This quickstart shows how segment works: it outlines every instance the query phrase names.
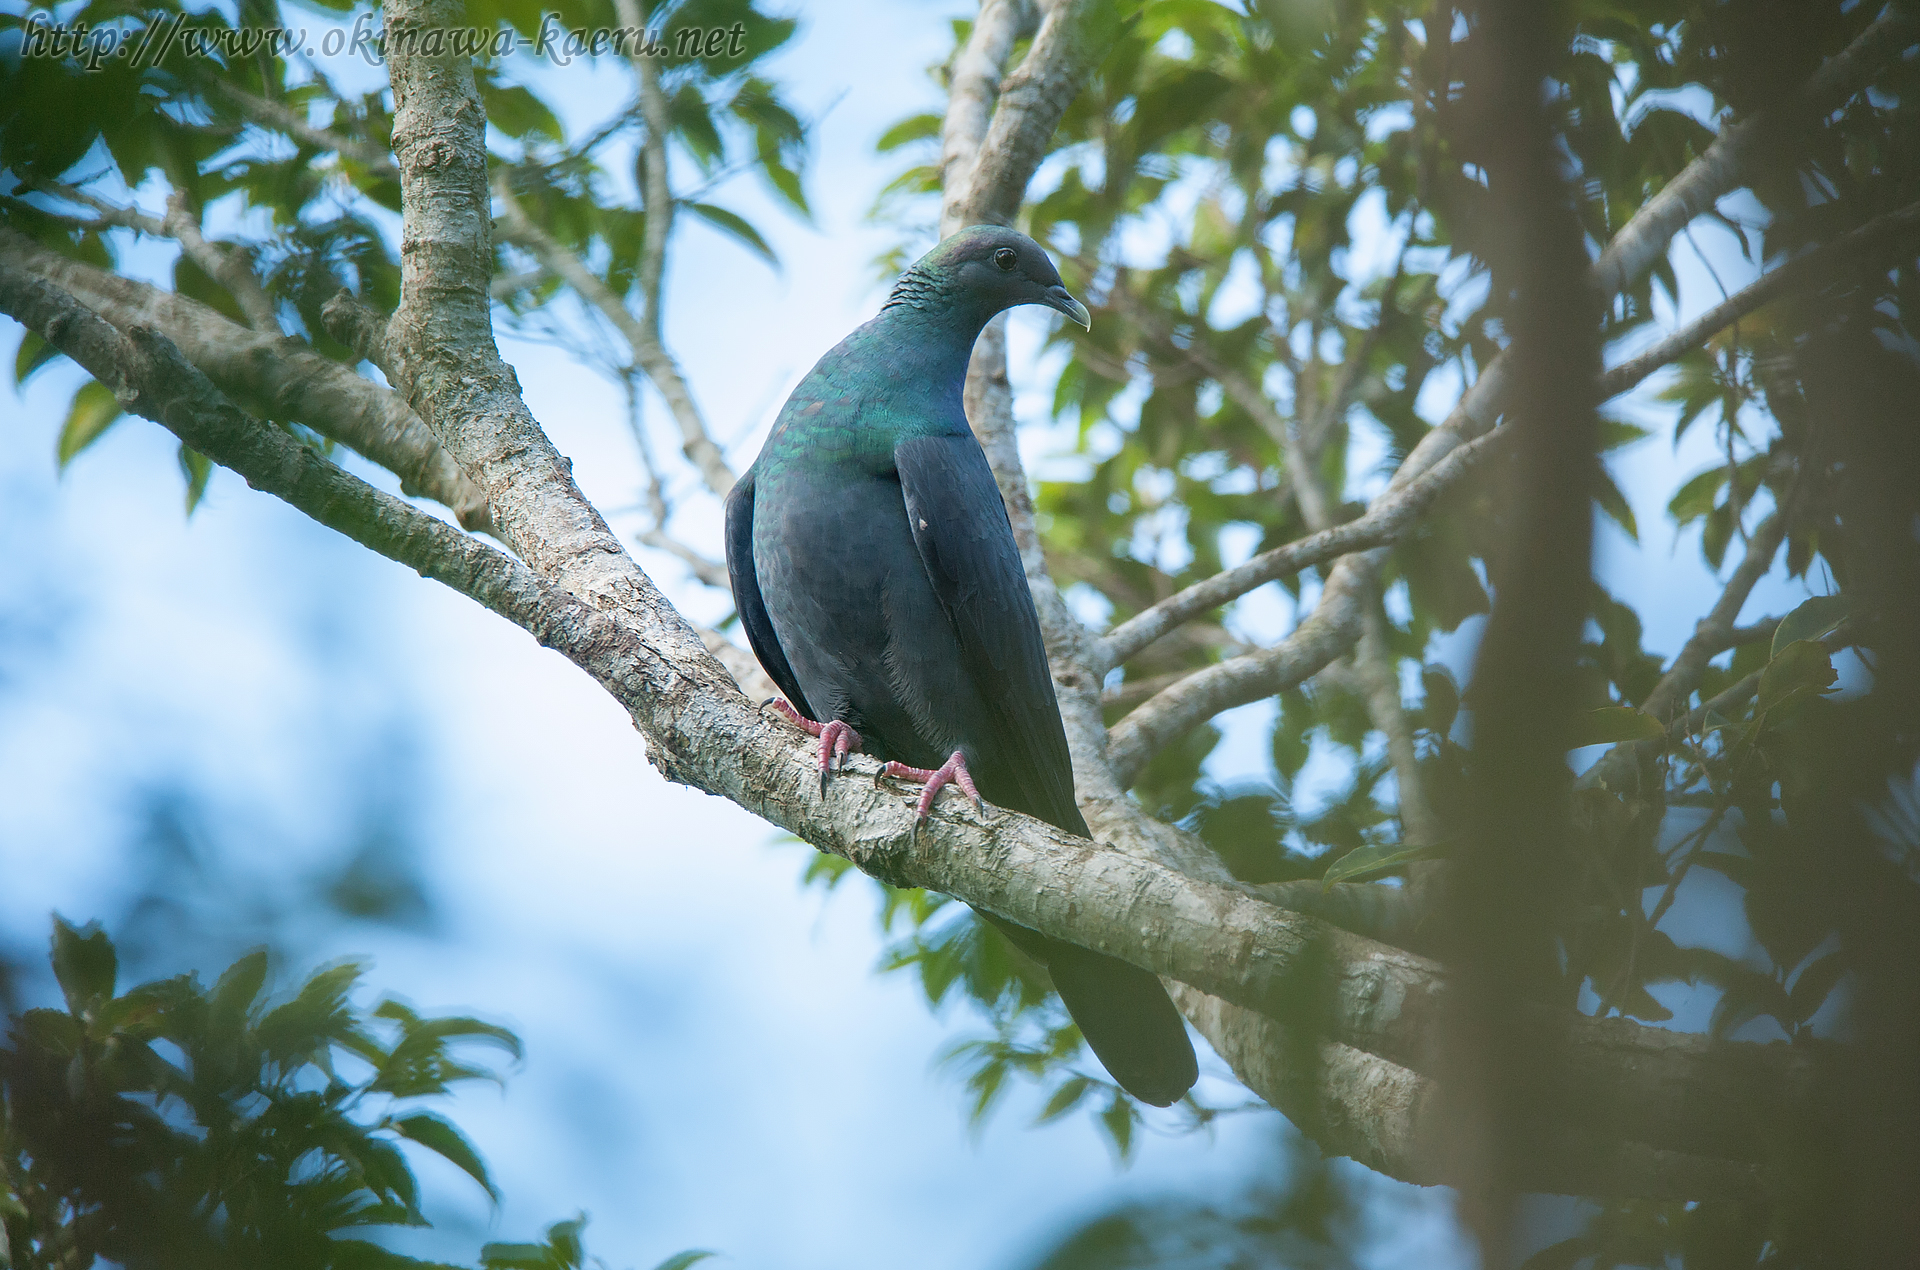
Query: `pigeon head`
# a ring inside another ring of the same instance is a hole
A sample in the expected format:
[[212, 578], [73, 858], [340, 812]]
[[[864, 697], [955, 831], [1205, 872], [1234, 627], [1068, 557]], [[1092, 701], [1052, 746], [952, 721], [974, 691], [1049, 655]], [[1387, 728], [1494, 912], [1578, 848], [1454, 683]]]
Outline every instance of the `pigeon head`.
[[1017, 231], [999, 226], [975, 225], [948, 237], [906, 271], [895, 287], [886, 307], [901, 305], [919, 309], [945, 307], [985, 321], [1005, 309], [1025, 304], [1039, 304], [1062, 313], [1090, 330], [1089, 311], [1067, 291], [1050, 257], [1036, 242]]

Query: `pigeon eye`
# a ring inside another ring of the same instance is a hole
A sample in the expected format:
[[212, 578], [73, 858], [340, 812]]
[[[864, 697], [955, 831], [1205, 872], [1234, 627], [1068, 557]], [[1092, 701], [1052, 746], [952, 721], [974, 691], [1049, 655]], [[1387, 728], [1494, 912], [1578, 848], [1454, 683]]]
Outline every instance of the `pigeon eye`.
[[1017, 257], [1014, 249], [1002, 247], [995, 252], [994, 259], [999, 268], [1004, 271], [1011, 271], [1016, 267]]

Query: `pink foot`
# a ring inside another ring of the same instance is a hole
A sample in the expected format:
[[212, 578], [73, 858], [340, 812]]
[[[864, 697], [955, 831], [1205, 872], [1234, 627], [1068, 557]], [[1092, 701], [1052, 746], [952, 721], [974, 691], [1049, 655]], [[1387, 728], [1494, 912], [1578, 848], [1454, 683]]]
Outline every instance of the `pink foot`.
[[819, 738], [819, 767], [821, 792], [824, 796], [829, 775], [839, 761], [844, 760], [850, 751], [861, 748], [862, 740], [857, 732], [844, 722], [836, 719], [823, 724], [804, 717], [784, 698], [772, 698], [771, 703], [776, 710], [808, 734]]
[[962, 752], [956, 750], [940, 768], [931, 770], [913, 767], [896, 761], [888, 761], [881, 774], [926, 782], [917, 806], [917, 819], [926, 819], [941, 788], [954, 783], [969, 797], [978, 811], [984, 812], [984, 807]]

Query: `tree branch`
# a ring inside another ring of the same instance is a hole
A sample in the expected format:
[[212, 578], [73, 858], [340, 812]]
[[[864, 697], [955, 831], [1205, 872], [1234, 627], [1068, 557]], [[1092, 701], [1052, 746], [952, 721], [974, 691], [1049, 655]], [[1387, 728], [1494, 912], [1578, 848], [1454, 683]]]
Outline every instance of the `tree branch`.
[[[715, 496], [725, 497], [736, 477], [711, 437], [675, 362], [659, 341], [657, 324], [658, 274], [652, 277], [647, 319], [636, 318], [616, 294], [577, 257], [531, 220], [514, 197], [507, 171], [496, 172], [491, 188], [501, 207], [501, 223], [511, 241], [530, 252], [544, 268], [560, 278], [613, 325], [628, 345], [637, 364], [660, 392], [681, 432], [684, 452]], [[653, 219], [649, 211], [649, 254], [651, 250]]]
[[184, 193], [176, 189], [169, 193], [165, 217], [154, 218], [133, 207], [121, 206], [102, 199], [85, 190], [57, 182], [49, 182], [39, 187], [43, 192], [92, 208], [104, 224], [129, 229], [148, 236], [178, 241], [185, 255], [207, 276], [225, 287], [255, 331], [276, 335], [283, 333], [274, 309], [241, 252], [222, 251], [203, 239], [197, 219], [188, 210]]
[[1374, 501], [1365, 515], [1266, 552], [1182, 590], [1113, 628], [1100, 642], [1102, 657], [1101, 673], [1126, 662], [1150, 644], [1198, 614], [1219, 607], [1264, 584], [1356, 551], [1387, 545], [1397, 540], [1440, 494], [1466, 476], [1487, 455], [1502, 442], [1497, 434], [1490, 434], [1453, 453], [1419, 479]]
[[13, 230], [0, 225], [0, 257], [71, 293], [122, 330], [146, 324], [163, 332], [226, 393], [260, 416], [302, 423], [398, 475], [404, 492], [429, 497], [449, 507], [466, 527], [483, 532], [491, 527], [485, 495], [462, 473], [411, 409], [397, 396], [295, 340], [250, 330], [192, 299], [107, 272], [49, 250]]
[[1625, 392], [1662, 367], [1704, 343], [1715, 334], [1803, 281], [1825, 283], [1854, 256], [1868, 256], [1874, 249], [1899, 242], [1905, 234], [1920, 225], [1920, 201], [1896, 211], [1883, 214], [1838, 239], [1789, 260], [1631, 358], [1605, 371], [1599, 380], [1603, 399]]
[[[1349, 1157], [1378, 1172], [1419, 1186], [1444, 1182], [1448, 1139], [1434, 1080], [1371, 1054], [1315, 1036], [1183, 985], [1176, 985], [1173, 996], [1180, 1009], [1253, 1092], [1281, 1111], [1329, 1155]], [[1587, 1196], [1756, 1201], [1764, 1197], [1760, 1168], [1749, 1162], [1689, 1154], [1635, 1143], [1608, 1142], [1564, 1131], [1546, 1135], [1536, 1156], [1526, 1162], [1530, 1190]]]
[[299, 112], [282, 103], [257, 97], [222, 79], [216, 82], [217, 89], [259, 126], [283, 132], [300, 143], [317, 150], [332, 152], [358, 162], [374, 178], [397, 181], [398, 173], [390, 153], [373, 142], [350, 137], [313, 125]]

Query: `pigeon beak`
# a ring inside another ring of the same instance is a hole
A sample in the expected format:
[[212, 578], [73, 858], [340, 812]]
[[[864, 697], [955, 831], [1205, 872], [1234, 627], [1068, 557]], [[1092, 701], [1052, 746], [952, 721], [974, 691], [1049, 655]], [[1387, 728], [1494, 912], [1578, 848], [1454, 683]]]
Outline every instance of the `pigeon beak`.
[[1055, 285], [1044, 293], [1045, 297], [1042, 303], [1066, 315], [1085, 329], [1090, 330], [1090, 314], [1086, 307], [1072, 296], [1063, 285]]

